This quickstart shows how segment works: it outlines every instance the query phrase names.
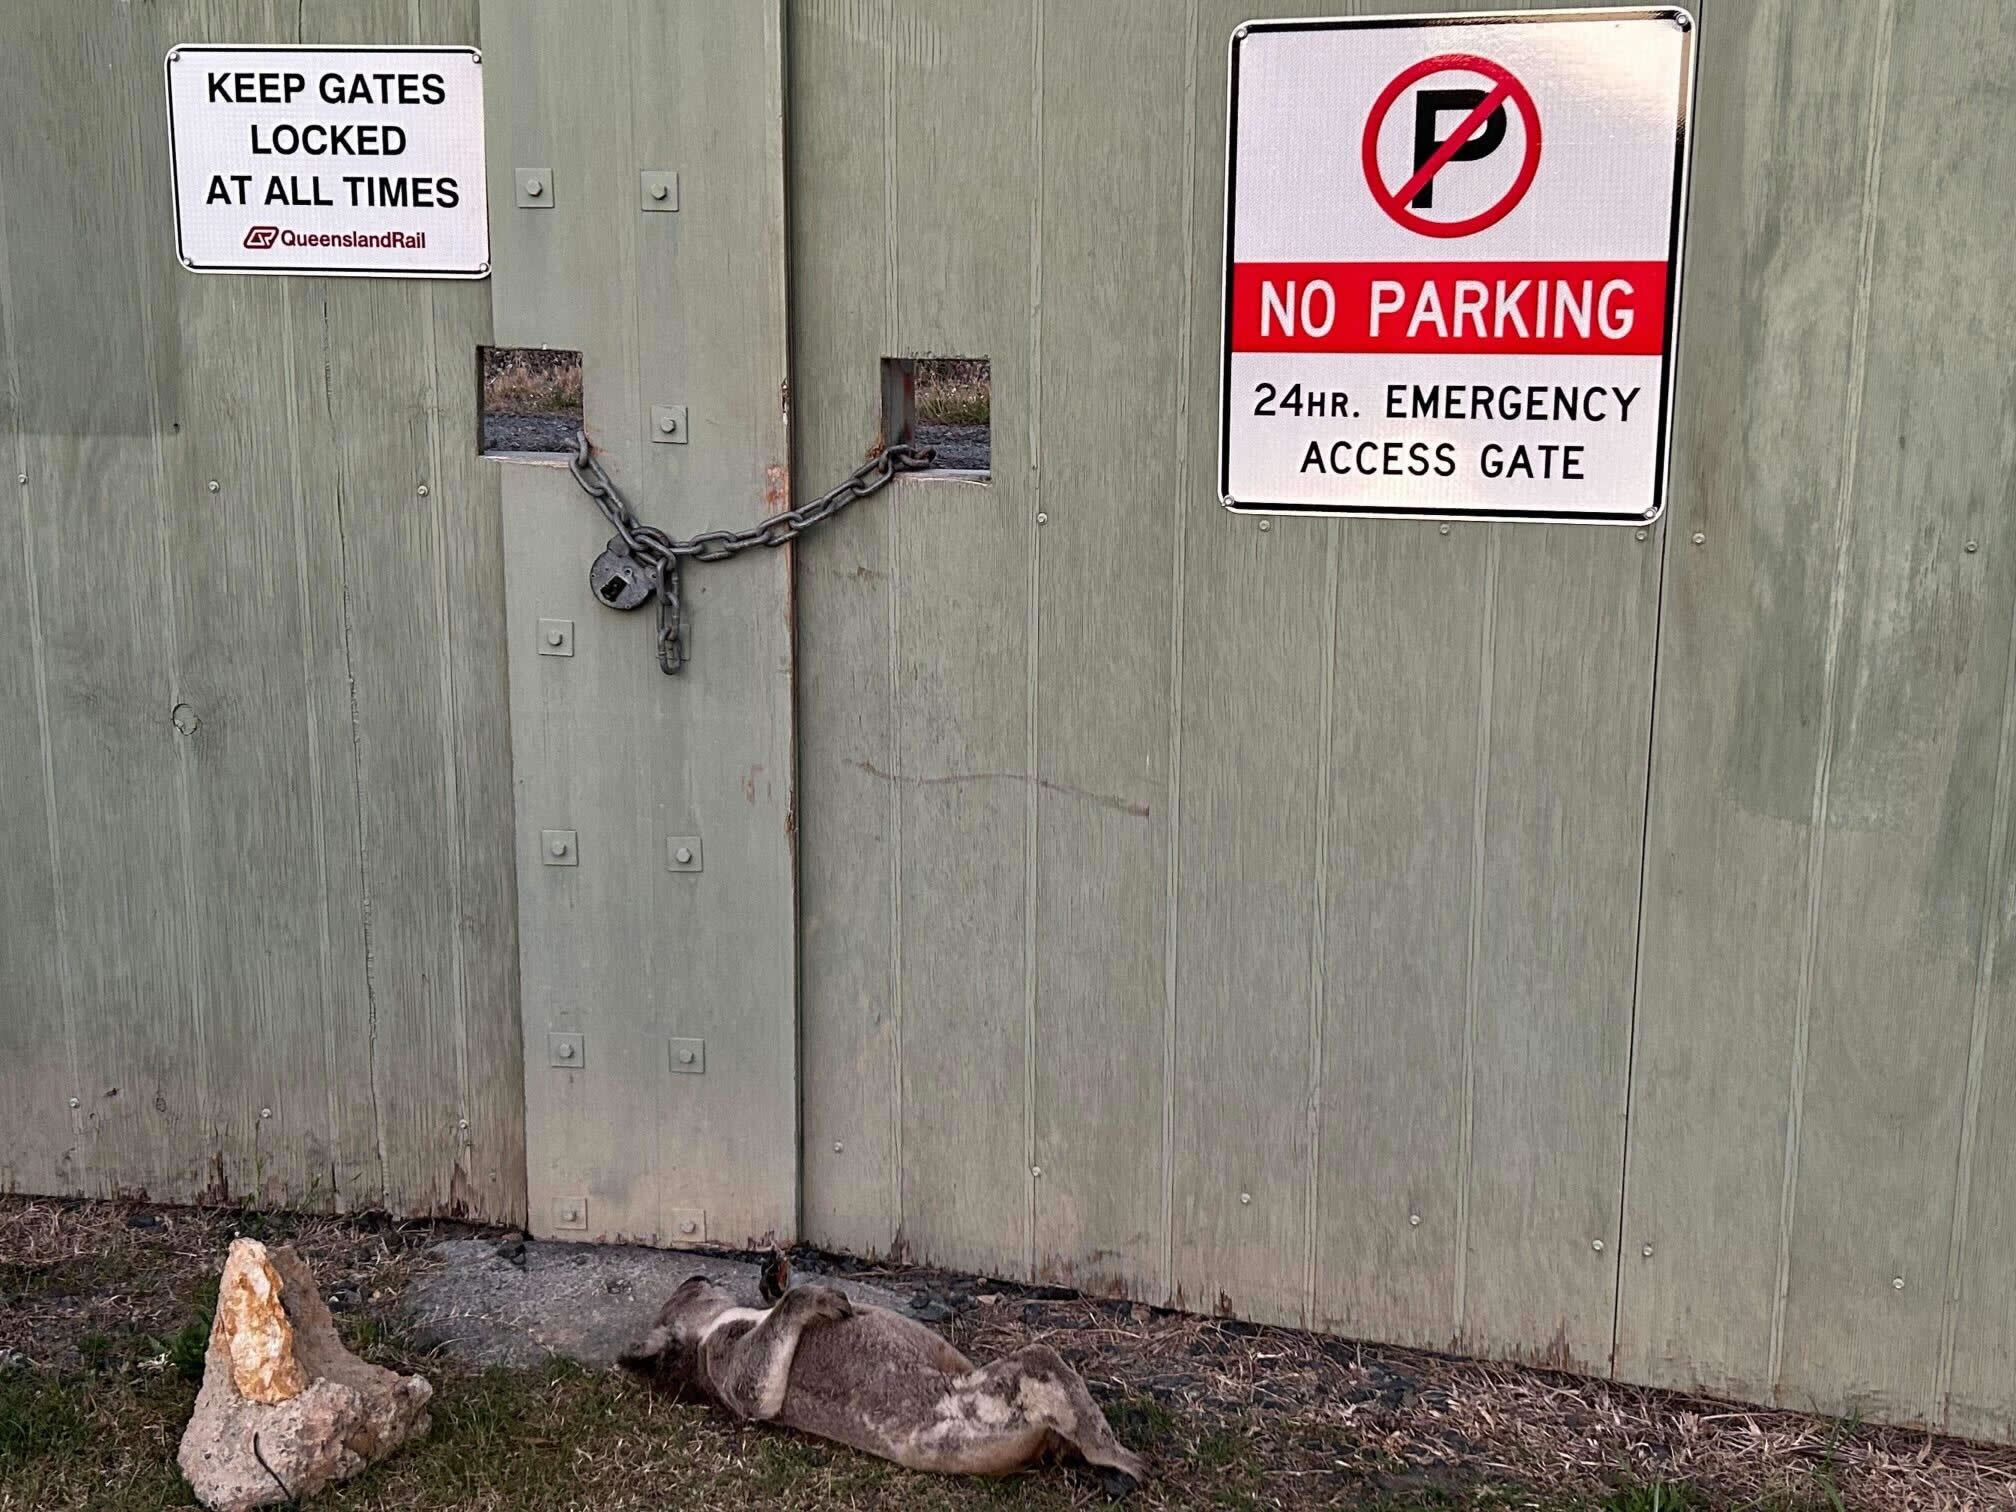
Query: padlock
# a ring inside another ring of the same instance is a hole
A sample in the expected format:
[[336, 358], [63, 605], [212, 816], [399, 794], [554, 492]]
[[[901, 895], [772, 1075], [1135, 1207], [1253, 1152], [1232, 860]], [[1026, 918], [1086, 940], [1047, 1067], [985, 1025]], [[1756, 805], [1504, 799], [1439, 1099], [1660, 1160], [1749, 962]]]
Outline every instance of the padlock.
[[591, 590], [598, 601], [608, 607], [620, 610], [635, 610], [651, 600], [655, 590], [653, 575], [645, 565], [630, 555], [620, 537], [611, 541], [608, 546], [593, 562], [589, 573]]

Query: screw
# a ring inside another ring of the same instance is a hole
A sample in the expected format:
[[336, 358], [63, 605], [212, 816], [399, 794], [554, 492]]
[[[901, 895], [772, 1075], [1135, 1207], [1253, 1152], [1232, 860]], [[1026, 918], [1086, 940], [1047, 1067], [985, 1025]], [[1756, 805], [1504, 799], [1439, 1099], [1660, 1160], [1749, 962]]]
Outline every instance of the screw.
[[835, 1141], [832, 1147], [834, 1153], [838, 1154], [843, 1153], [844, 1145], [842, 1141]]
[[1641, 542], [1647, 539], [1648, 532], [1642, 528], [1634, 532], [1634, 539]]
[[1451, 532], [1451, 528], [1449, 524], [1444, 523], [1439, 526], [1439, 535], [1448, 536]]
[[1047, 513], [1039, 511], [1036, 516], [1036, 523], [1040, 526], [1046, 524], [1049, 517]]
[[1252, 1198], [1250, 1193], [1242, 1192], [1239, 1199], [1242, 1205], [1251, 1205]]
[[681, 865], [688, 865], [694, 860], [693, 852], [690, 847], [682, 845], [676, 849], [674, 854], [676, 862]]
[[207, 485], [207, 491], [214, 494], [220, 492], [221, 484], [216, 480], [210, 480]]
[[81, 1106], [80, 1099], [74, 1096], [69, 1099], [69, 1107], [74, 1110]]
[[24, 486], [28, 484], [29, 480], [28, 474], [23, 473], [19, 475], [17, 480], [19, 484]]
[[556, 858], [563, 857], [568, 853], [568, 845], [566, 841], [556, 839], [550, 843], [549, 848], [551, 854]]
[[1592, 1249], [1596, 1252], [1602, 1252], [1604, 1249], [1604, 1241], [1600, 1239], [1592, 1240]]
[[548, 630], [546, 637], [546, 644], [556, 647], [563, 645], [565, 638], [564, 633], [558, 629]]
[[1893, 1278], [1892, 1283], [1893, 1289], [1900, 1291], [1905, 1288], [1905, 1280], [1901, 1275]]
[[1409, 1216], [1409, 1223], [1411, 1227], [1419, 1227], [1422, 1222], [1421, 1214], [1414, 1213]]
[[1971, 554], [1978, 551], [1978, 542], [1974, 540], [1968, 540], [1965, 544], [1964, 548], [1966, 552]]
[[1038, 1166], [1032, 1166], [1031, 1171], [1032, 1177], [1040, 1179], [1043, 1173], [1040, 1165]]
[[424, 482], [417, 485], [416, 492], [419, 497], [427, 497], [430, 491], [428, 485]]
[[458, 1129], [463, 1130], [467, 1130], [469, 1126], [467, 1118], [458, 1120]]
[[669, 186], [663, 182], [657, 182], [651, 188], [651, 196], [654, 200], [663, 201], [669, 197]]
[[680, 1227], [681, 1233], [688, 1236], [694, 1235], [697, 1231], [697, 1225], [694, 1221], [689, 1219], [681, 1222]]
[[1641, 1253], [1643, 1257], [1648, 1259], [1653, 1257], [1654, 1249], [1652, 1245], [1647, 1244], [1642, 1247]]
[[535, 198], [542, 195], [544, 191], [544, 186], [541, 180], [534, 178], [527, 181], [525, 189], [527, 196]]
[[261, 1119], [270, 1119], [272, 1115], [272, 1109], [269, 1107], [262, 1107], [260, 1114]]
[[1698, 546], [1705, 543], [1705, 533], [1696, 531], [1691, 536], [1692, 543]]

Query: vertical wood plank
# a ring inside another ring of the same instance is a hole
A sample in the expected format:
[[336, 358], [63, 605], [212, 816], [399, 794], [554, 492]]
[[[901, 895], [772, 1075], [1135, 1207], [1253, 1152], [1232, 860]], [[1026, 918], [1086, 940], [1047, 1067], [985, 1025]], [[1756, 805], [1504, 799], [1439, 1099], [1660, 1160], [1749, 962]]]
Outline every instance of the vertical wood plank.
[[[21, 186], [0, 146], [0, 468], [0, 491], [8, 495], [0, 514], [0, 621], [14, 629], [0, 661], [0, 700], [12, 715], [0, 725], [0, 770], [9, 782], [9, 801], [0, 807], [0, 850], [14, 861], [0, 873], [0, 977], [9, 983], [10, 1009], [0, 1015], [0, 1191], [56, 1192], [76, 1190], [81, 1176], [68, 1099], [78, 1095], [56, 878], [60, 854], [52, 818], [53, 770], [47, 738], [47, 676], [35, 559], [28, 456], [22, 421], [25, 402], [17, 333], [27, 318], [10, 279], [9, 231]], [[16, 124], [0, 105], [0, 117], [10, 131]]]
[[1478, 861], [1476, 785], [1487, 616], [1487, 530], [1372, 521], [1342, 530], [1330, 785], [1321, 1116], [1315, 1244], [1315, 1325], [1417, 1344], [1447, 1346], [1455, 1331], [1461, 1217], [1473, 885]]
[[[1146, 1], [1096, 9], [1050, 3], [1043, 10], [1041, 496], [1040, 659], [1036, 702], [1035, 1141], [1035, 1274], [1088, 1289], [1161, 1297], [1163, 1034], [1164, 1027], [1173, 531], [1182, 522], [1177, 460], [1189, 443], [1177, 425], [1185, 324], [1169, 317], [1184, 308], [1190, 227], [1184, 204], [1190, 166], [1180, 154], [1188, 109], [1191, 36], [1185, 8]], [[1092, 331], [1119, 333], [1120, 340], [1087, 340]]]
[[[797, 546], [799, 800], [803, 1216], [811, 1242], [860, 1253], [886, 1254], [898, 1234], [899, 1067], [896, 884], [900, 874], [892, 665], [894, 590], [892, 571], [898, 508], [911, 504], [897, 491], [847, 511]], [[789, 10], [792, 419], [796, 494], [808, 498], [850, 469], [882, 428], [879, 358], [894, 351], [890, 259], [895, 232], [891, 169], [899, 145], [887, 125], [896, 55], [888, 7], [794, 1]]]
[[1824, 725], [1828, 630], [1841, 546], [1840, 457], [1853, 422], [1856, 301], [1869, 182], [1867, 153], [1818, 146], [1868, 140], [1883, 33], [1881, 9], [1787, 6], [1724, 9], [1704, 20], [1688, 276], [1687, 299], [1649, 823], [1616, 1368], [1626, 1378], [1758, 1398], [1771, 1396], [1788, 1143], [1797, 1151], [1806, 1030], [1815, 999], [1801, 985], [1811, 899], [1815, 783], [1834, 733]]
[[[1977, 977], [1995, 881], [1990, 872], [2016, 582], [2016, 518], [2007, 507], [2016, 448], [2016, 392], [2005, 356], [2016, 330], [2006, 293], [2016, 272], [2016, 216], [2001, 189], [2016, 171], [2016, 106], [2000, 83], [2016, 65], [2016, 30], [2003, 6], [1975, 3], [1937, 10], [1900, 4], [1877, 54], [1879, 105], [1868, 138], [1870, 220], [1864, 232], [1856, 427], [1840, 451], [1848, 534], [1840, 558], [1838, 638], [1812, 968], [1812, 1013], [1777, 1395], [1790, 1403], [1817, 1398], [1884, 1421], [1937, 1422], [1956, 1189], [1977, 1020], [1992, 1012]], [[1958, 345], [1948, 335], [1962, 310], [1971, 335]]]
[[[202, 1000], [193, 965], [183, 754], [172, 722], [177, 660], [158, 493], [164, 433], [172, 435], [178, 379], [172, 248], [163, 241], [162, 129], [105, 88], [106, 81], [160, 77], [147, 19], [125, 11], [85, 27], [71, 7], [42, 3], [14, 19], [13, 43], [33, 61], [0, 100], [0, 178], [6, 185], [10, 310], [42, 312], [11, 331], [12, 360], [30, 380], [21, 387], [27, 543], [34, 564], [46, 749], [36, 766], [54, 811], [42, 848], [58, 855], [56, 901], [77, 1061], [68, 1147], [77, 1151], [66, 1188], [186, 1196], [202, 1191], [216, 1147], [209, 1118]], [[52, 1041], [52, 1084], [71, 1079]]]
[[[1042, 110], [1036, 11], [1026, 4], [975, 12], [950, 0], [904, 6], [905, 27], [893, 33], [896, 221], [894, 343], [899, 354], [986, 356], [992, 364], [992, 482], [906, 480], [886, 505], [899, 521], [893, 561], [899, 603], [893, 673], [899, 766], [894, 770], [902, 851], [899, 897], [903, 990], [901, 1115], [903, 1240], [917, 1259], [1011, 1275], [1026, 1268], [1031, 1193], [1027, 1095], [1029, 708], [1039, 458], [1032, 342], [1035, 118]], [[988, 193], [970, 192], [974, 164], [988, 164]]]
[[[788, 561], [770, 552], [687, 573], [693, 661], [677, 680], [658, 672], [649, 616], [616, 617], [589, 597], [585, 570], [608, 531], [563, 469], [510, 464], [502, 478], [517, 807], [531, 1226], [551, 1233], [560, 1201], [586, 1198], [588, 1237], [731, 1242], [791, 1237], [796, 1228], [796, 1053]], [[580, 16], [499, 0], [483, 5], [499, 340], [583, 350], [588, 430], [643, 517], [678, 533], [751, 521], [779, 505], [787, 458], [783, 414], [782, 27], [777, 7], [615, 6]], [[679, 172], [682, 204], [677, 216], [640, 213], [638, 172], [649, 167]], [[643, 440], [650, 405], [686, 403], [692, 441], [663, 447]], [[513, 209], [515, 166], [552, 170], [554, 210]], [[536, 655], [537, 619], [574, 619], [573, 658]], [[579, 865], [541, 865], [540, 829], [577, 830]], [[563, 1030], [587, 1036], [582, 1071], [551, 1066], [545, 1036]], [[673, 1075], [670, 1038], [706, 1040], [705, 1074]], [[700, 836], [701, 873], [668, 871], [669, 837]]]

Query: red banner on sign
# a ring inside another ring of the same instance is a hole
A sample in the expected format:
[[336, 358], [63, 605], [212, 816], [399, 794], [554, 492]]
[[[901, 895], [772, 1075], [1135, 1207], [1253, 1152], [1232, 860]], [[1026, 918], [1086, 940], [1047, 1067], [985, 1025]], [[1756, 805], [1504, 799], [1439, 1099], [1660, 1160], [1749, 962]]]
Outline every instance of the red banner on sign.
[[1663, 352], [1667, 263], [1652, 261], [1562, 261], [1552, 262], [1239, 263], [1234, 270], [1231, 346], [1238, 352], [1299, 352], [1543, 355], [1659, 355]]

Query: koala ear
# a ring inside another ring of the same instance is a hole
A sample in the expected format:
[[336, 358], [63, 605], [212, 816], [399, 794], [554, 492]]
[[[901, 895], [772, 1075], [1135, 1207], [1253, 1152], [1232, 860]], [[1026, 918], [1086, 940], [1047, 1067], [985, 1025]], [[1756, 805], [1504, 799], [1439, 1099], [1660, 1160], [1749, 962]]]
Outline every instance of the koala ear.
[[772, 1255], [762, 1266], [759, 1277], [759, 1293], [764, 1303], [773, 1305], [780, 1300], [791, 1284], [792, 1272], [788, 1257], [781, 1248], [773, 1246]]

